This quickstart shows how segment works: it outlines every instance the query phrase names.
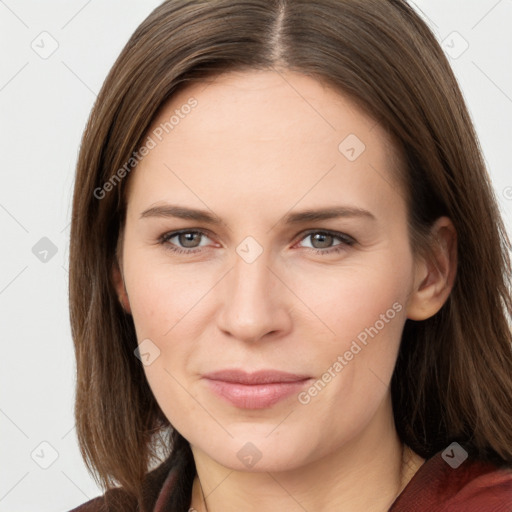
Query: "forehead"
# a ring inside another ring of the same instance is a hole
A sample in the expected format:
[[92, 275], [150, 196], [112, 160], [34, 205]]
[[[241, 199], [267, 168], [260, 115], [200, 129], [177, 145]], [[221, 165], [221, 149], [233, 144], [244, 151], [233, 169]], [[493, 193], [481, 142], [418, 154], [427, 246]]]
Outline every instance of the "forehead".
[[395, 196], [393, 171], [398, 162], [396, 150], [385, 130], [344, 95], [316, 79], [294, 72], [246, 71], [226, 73], [201, 83], [194, 83], [179, 91], [163, 107], [147, 132], [155, 146], [142, 160], [131, 178], [134, 189], [144, 189], [147, 201], [162, 199], [163, 183], [168, 184], [175, 194], [190, 197], [190, 191], [197, 196], [211, 197], [212, 189], [219, 195], [246, 196], [254, 201], [251, 206], [258, 206], [257, 193], [267, 194], [268, 199], [299, 200], [309, 188], [307, 199], [314, 200], [315, 195], [322, 194], [340, 198], [343, 187], [354, 195], [356, 188], [382, 195], [383, 184]]
[[[193, 99], [197, 101], [197, 105], [192, 111], [190, 117], [187, 113], [173, 128], [173, 134], [183, 131], [185, 124], [193, 124], [197, 136], [221, 134], [228, 130], [232, 131], [231, 136], [244, 140], [250, 135], [253, 141], [293, 141], [299, 138], [306, 141], [325, 141], [325, 135], [351, 130], [363, 137], [365, 132], [374, 129], [377, 123], [359, 109], [343, 94], [317, 79], [299, 73], [288, 71], [252, 71], [226, 73], [201, 83], [193, 83], [176, 94], [167, 102], [154, 122], [150, 131], [168, 122], [173, 113], [179, 113]], [[378, 126], [378, 135], [386, 139], [386, 133]], [[181, 123], [188, 117], [193, 120], [186, 123]]]

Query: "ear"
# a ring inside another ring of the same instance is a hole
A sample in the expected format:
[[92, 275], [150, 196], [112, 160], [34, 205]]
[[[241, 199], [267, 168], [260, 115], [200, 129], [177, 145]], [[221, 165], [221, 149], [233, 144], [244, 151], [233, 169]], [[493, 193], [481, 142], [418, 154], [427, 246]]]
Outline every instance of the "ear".
[[122, 272], [117, 261], [116, 261], [112, 268], [112, 278], [117, 295], [122, 306], [126, 313], [131, 314], [131, 309], [128, 296], [126, 289]]
[[432, 317], [439, 311], [450, 295], [455, 280], [457, 264], [457, 234], [452, 222], [448, 217], [441, 217], [433, 225], [431, 234], [434, 245], [428, 260], [418, 259], [415, 265], [415, 272], [414, 287], [407, 307], [407, 318], [420, 321]]

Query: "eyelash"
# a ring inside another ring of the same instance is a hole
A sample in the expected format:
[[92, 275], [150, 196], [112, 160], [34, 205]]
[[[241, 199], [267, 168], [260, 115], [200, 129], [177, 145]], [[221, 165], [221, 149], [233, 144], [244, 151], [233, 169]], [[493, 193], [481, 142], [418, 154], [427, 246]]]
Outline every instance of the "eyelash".
[[[338, 232], [327, 230], [308, 230], [303, 237], [298, 240], [299, 242], [304, 240], [310, 236], [316, 234], [320, 234], [330, 236], [339, 240], [341, 243], [325, 249], [307, 248], [317, 254], [324, 255], [338, 253], [345, 251], [347, 246], [349, 247], [353, 246], [356, 242], [352, 237]], [[165, 249], [177, 254], [193, 254], [201, 251], [201, 248], [197, 247], [198, 248], [185, 249], [169, 244], [169, 240], [181, 234], [197, 234], [208, 237], [208, 233], [201, 230], [189, 229], [187, 230], [183, 230], [165, 233], [159, 238], [158, 242], [165, 247]]]

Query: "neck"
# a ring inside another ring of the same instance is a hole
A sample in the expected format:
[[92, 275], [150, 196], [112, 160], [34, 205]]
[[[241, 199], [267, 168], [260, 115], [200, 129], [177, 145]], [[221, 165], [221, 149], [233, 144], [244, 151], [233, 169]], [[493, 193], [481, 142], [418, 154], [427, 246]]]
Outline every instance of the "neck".
[[371, 428], [348, 446], [344, 446], [315, 461], [301, 467], [284, 471], [271, 471], [249, 472], [231, 470], [217, 463], [196, 447], [192, 447], [197, 470], [193, 486], [191, 508], [198, 512], [228, 512], [242, 510], [249, 512], [264, 510], [270, 512], [282, 511], [301, 512], [305, 510], [348, 512], [386, 512], [425, 460], [402, 445], [393, 426], [384, 436], [381, 423], [379, 432]]

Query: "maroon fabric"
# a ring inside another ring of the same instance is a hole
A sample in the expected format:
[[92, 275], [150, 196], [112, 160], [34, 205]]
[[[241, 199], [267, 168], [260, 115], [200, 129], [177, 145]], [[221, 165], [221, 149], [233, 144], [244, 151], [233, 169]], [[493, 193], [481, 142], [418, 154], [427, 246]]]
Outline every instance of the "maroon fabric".
[[512, 471], [498, 469], [492, 464], [474, 460], [468, 459], [455, 469], [450, 466], [442, 457], [441, 451], [423, 464], [400, 495], [387, 512], [512, 512]]
[[[422, 465], [392, 505], [388, 512], [512, 512], [512, 471], [496, 468], [493, 464], [467, 459], [456, 470], [446, 463], [439, 452]], [[172, 462], [169, 458], [157, 468], [148, 474], [144, 488], [144, 507], [142, 511], [138, 510], [136, 504], [129, 500], [121, 489], [113, 490], [74, 509], [69, 512], [187, 512], [187, 510], [179, 511], [171, 511], [168, 504], [174, 488], [177, 477], [176, 469], [172, 467]]]

